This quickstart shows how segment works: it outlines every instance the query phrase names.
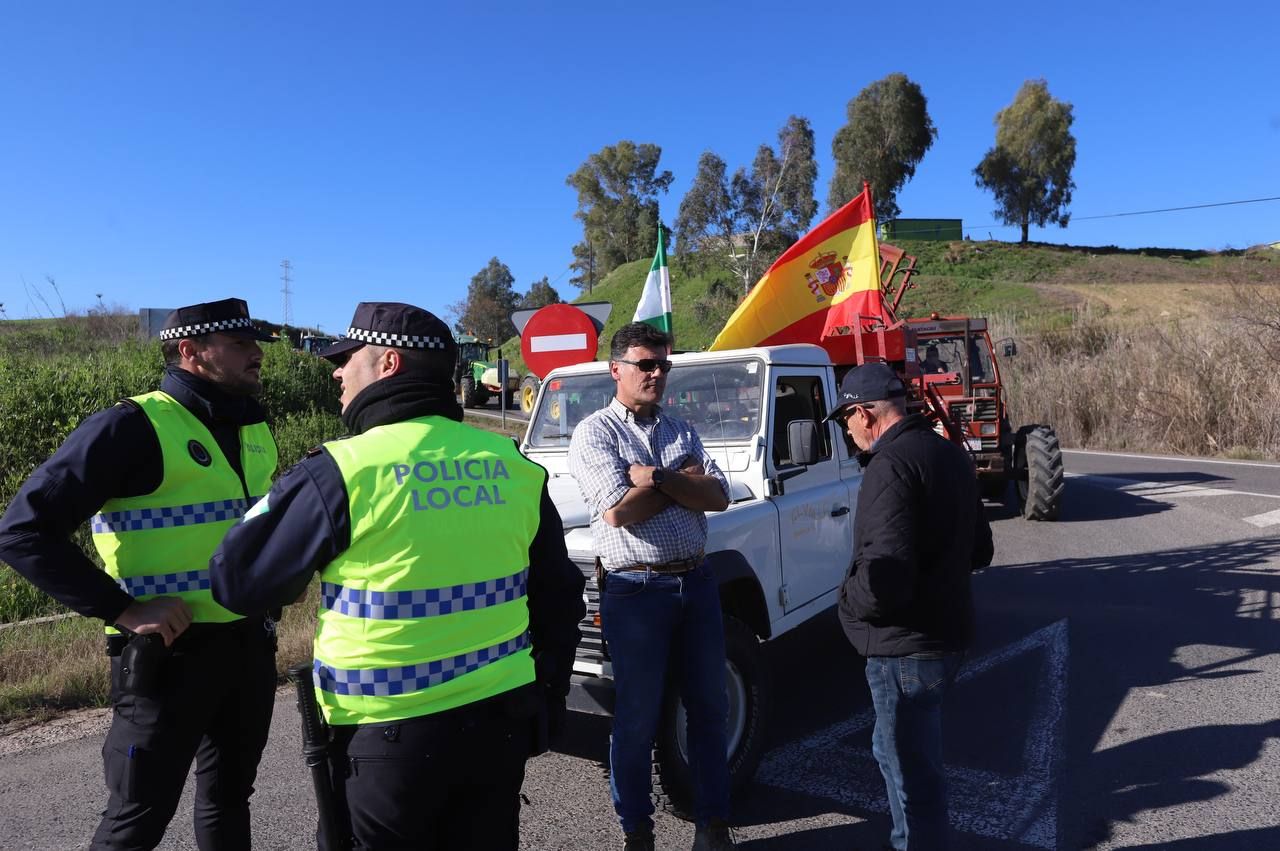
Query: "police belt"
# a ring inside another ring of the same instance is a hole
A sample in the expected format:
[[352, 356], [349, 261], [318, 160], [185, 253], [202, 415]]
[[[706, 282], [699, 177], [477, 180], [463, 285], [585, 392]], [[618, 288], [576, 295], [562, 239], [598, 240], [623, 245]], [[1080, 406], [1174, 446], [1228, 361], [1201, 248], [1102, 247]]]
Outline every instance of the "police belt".
[[687, 559], [679, 560], [658, 564], [637, 564], [623, 567], [609, 568], [610, 572], [650, 572], [660, 574], [684, 574], [696, 568], [702, 563], [704, 555], [700, 553], [695, 556]]
[[[235, 621], [220, 623], [208, 623], [204, 622], [192, 623], [179, 635], [168, 649], [172, 654], [183, 654], [201, 651], [209, 647], [228, 642], [238, 642], [258, 636], [265, 636], [270, 630], [267, 625], [267, 620], [261, 616], [254, 616]], [[131, 638], [131, 634], [114, 634], [107, 636], [107, 645], [106, 652], [109, 657], [119, 656]]]

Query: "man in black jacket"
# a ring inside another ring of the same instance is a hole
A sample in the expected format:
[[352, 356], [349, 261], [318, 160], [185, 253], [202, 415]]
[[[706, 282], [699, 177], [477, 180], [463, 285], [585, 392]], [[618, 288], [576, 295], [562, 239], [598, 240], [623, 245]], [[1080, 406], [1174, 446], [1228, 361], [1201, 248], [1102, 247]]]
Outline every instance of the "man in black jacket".
[[947, 805], [941, 753], [942, 700], [955, 678], [972, 635], [974, 619], [969, 577], [972, 570], [988, 565], [993, 555], [991, 531], [981, 507], [973, 463], [962, 449], [938, 435], [921, 415], [906, 413], [906, 387], [887, 364], [873, 363], [858, 367], [845, 375], [835, 409], [827, 416], [840, 422], [859, 449], [863, 475], [854, 532], [855, 561], [840, 593], [839, 614], [848, 639], [867, 660], [866, 675], [876, 714], [872, 748], [884, 776], [893, 825], [890, 841], [894, 849], [944, 849], [947, 845]]

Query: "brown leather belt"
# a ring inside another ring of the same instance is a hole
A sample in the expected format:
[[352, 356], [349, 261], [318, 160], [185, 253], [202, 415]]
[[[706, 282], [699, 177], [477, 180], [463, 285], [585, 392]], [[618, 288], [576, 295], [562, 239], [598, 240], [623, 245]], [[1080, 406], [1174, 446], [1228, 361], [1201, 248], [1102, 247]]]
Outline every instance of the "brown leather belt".
[[630, 571], [651, 572], [661, 574], [681, 574], [689, 572], [699, 566], [703, 560], [703, 553], [692, 558], [659, 564], [639, 564], [610, 569], [612, 570], [632, 572]]

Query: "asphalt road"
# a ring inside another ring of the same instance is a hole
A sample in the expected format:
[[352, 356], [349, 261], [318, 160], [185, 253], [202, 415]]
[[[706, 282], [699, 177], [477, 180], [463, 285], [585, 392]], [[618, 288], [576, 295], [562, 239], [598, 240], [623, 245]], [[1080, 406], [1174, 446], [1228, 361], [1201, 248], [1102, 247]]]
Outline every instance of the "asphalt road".
[[[988, 506], [997, 541], [997, 562], [975, 580], [980, 637], [946, 709], [946, 761], [952, 788], [952, 819], [959, 849], [1141, 848], [1280, 849], [1280, 719], [1280, 537], [1280, 466], [1070, 452], [1067, 456], [1069, 482], [1060, 523], [1030, 523], [997, 506]], [[878, 847], [888, 832], [881, 781], [868, 747], [871, 715], [860, 661], [845, 642], [833, 616], [826, 615], [768, 645], [777, 687], [770, 748], [752, 787], [734, 806], [739, 846], [754, 851]], [[83, 848], [103, 803], [97, 734], [0, 757], [0, 847], [43, 849]], [[607, 723], [578, 715], [562, 751], [530, 761], [522, 841], [529, 850], [619, 847], [604, 771]], [[255, 848], [307, 848], [314, 811], [299, 751], [296, 712], [282, 695], [254, 801]], [[162, 849], [192, 849], [189, 791]], [[659, 847], [689, 847], [691, 826], [663, 815], [658, 822]]]

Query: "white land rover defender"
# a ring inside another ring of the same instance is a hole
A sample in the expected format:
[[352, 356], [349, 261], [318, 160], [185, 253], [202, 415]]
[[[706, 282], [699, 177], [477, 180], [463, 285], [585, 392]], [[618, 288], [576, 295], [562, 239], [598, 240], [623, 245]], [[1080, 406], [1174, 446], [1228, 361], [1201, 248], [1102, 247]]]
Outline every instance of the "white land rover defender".
[[[792, 345], [673, 355], [662, 408], [692, 425], [730, 483], [730, 505], [725, 511], [708, 515], [707, 561], [719, 578], [727, 654], [729, 768], [735, 791], [751, 778], [761, 756], [770, 703], [770, 674], [762, 658], [760, 643], [777, 637], [831, 607], [852, 561], [852, 525], [862, 473], [846, 437], [834, 423], [822, 424], [838, 385], [827, 353], [815, 345]], [[606, 362], [595, 361], [554, 370], [544, 379], [521, 450], [550, 472], [549, 491], [563, 519], [568, 553], [587, 578], [587, 611], [568, 705], [578, 711], [610, 715], [612, 704], [611, 662], [601, 634], [589, 512], [568, 467], [568, 447], [576, 424], [608, 404], [616, 389]], [[660, 802], [678, 814], [691, 811], [691, 786], [686, 758], [684, 713], [677, 694], [668, 694], [655, 749], [655, 786]]]

